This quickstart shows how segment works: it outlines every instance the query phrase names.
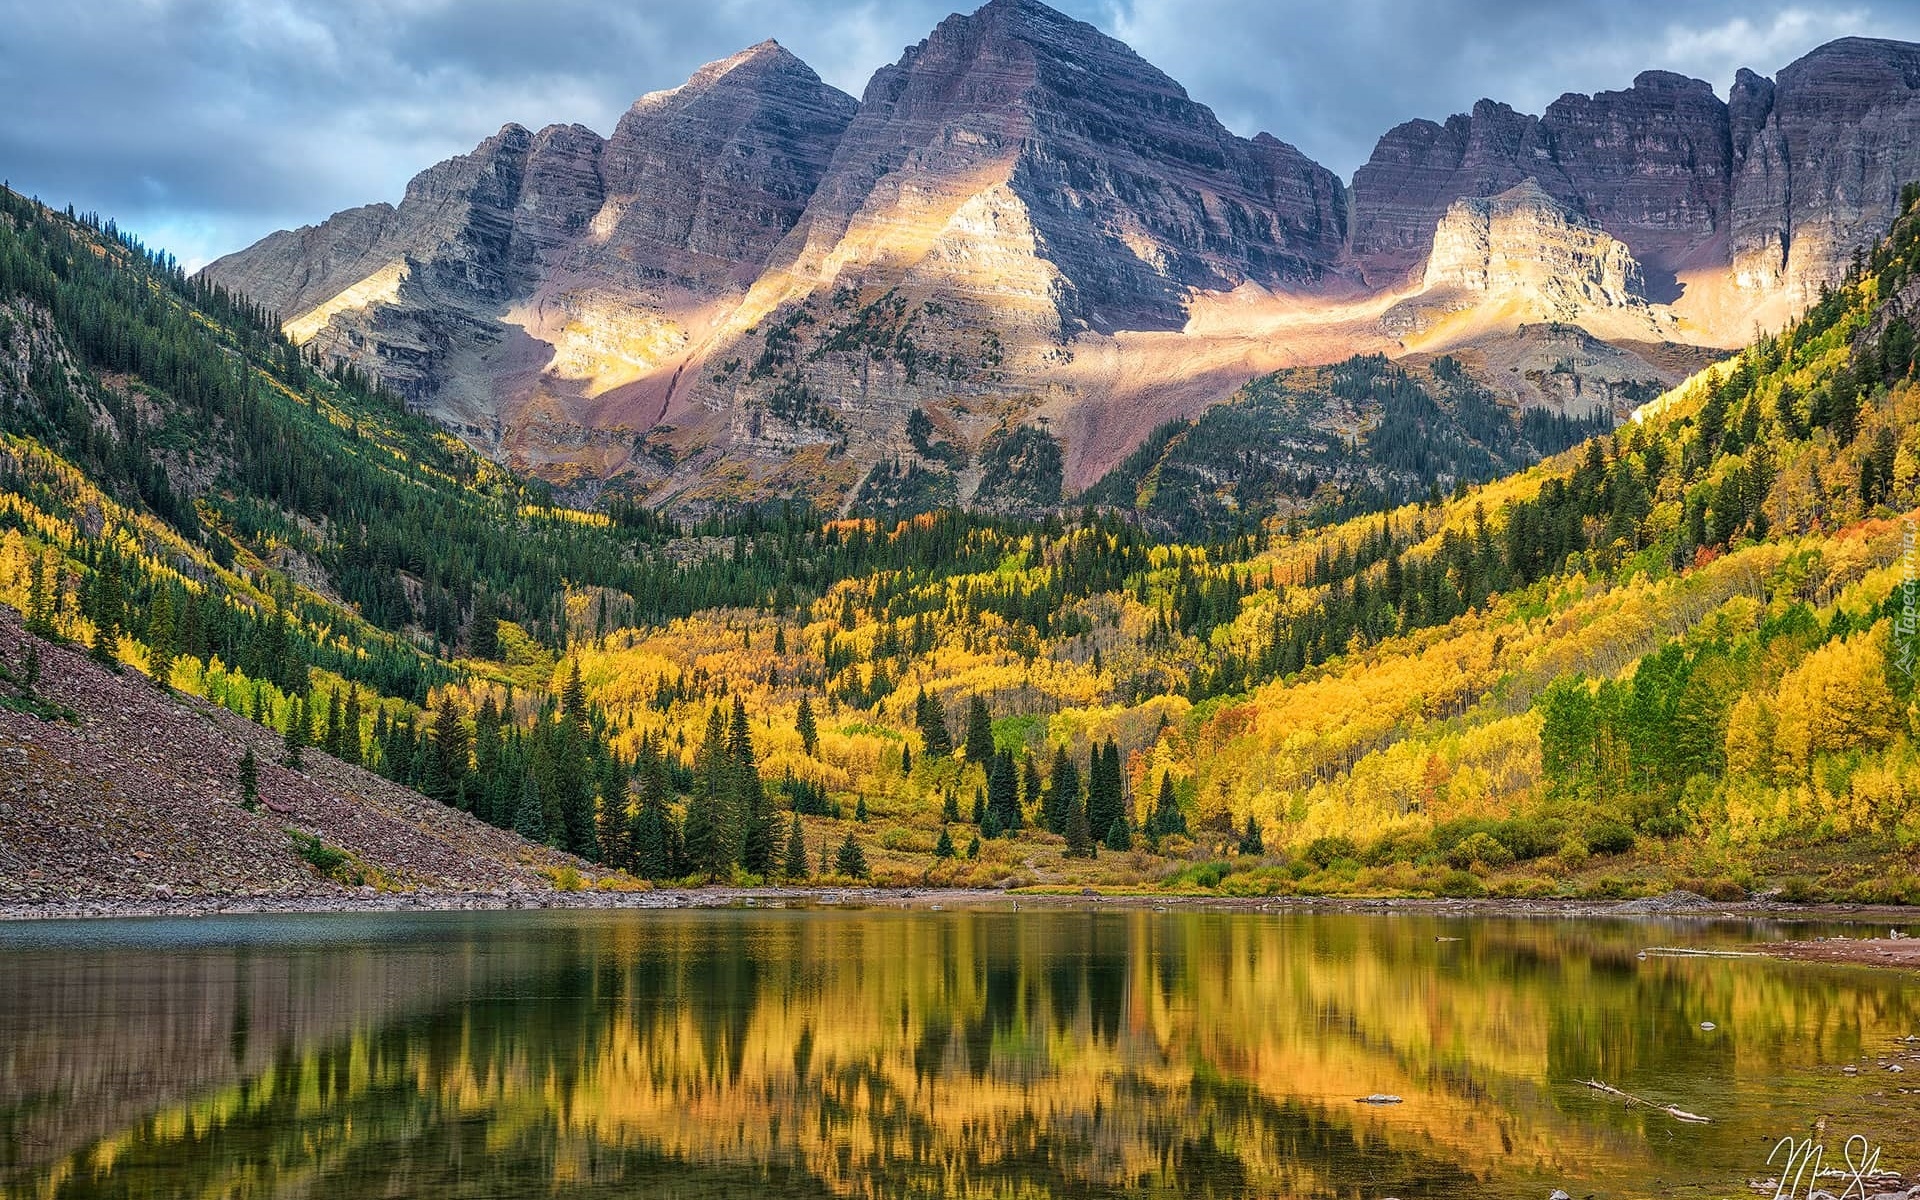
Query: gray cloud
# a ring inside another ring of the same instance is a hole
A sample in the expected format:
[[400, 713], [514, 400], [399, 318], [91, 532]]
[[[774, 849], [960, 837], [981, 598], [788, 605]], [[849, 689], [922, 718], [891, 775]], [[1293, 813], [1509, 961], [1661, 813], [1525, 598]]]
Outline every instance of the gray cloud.
[[[858, 96], [872, 70], [893, 60], [956, 6], [953, 0], [626, 0], [331, 0], [97, 0], [87, 3], [0, 0], [0, 173], [21, 189], [111, 215], [195, 265], [277, 228], [315, 221], [344, 206], [397, 197], [415, 170], [468, 148], [506, 122], [580, 121], [605, 133], [637, 94], [680, 83], [697, 66], [771, 35], [803, 57], [829, 82]], [[1415, 116], [1441, 118], [1487, 95], [1535, 112], [1563, 92], [1625, 87], [1639, 70], [1657, 66], [1707, 78], [1723, 91], [1741, 64], [1769, 73], [1821, 42], [1850, 33], [1920, 40], [1920, 0], [1586, 0], [1343, 0], [1337, 7], [1286, 0], [1061, 0], [1059, 6], [1127, 41], [1243, 134], [1267, 129], [1348, 176], [1386, 128]]]

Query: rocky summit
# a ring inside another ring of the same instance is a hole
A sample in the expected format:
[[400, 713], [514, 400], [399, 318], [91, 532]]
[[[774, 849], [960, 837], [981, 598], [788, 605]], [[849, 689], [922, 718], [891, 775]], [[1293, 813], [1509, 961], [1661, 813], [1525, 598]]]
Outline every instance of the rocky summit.
[[1824, 45], [1768, 77], [1743, 69], [1724, 100], [1708, 82], [1647, 70], [1623, 90], [1561, 97], [1536, 117], [1490, 99], [1444, 121], [1412, 120], [1386, 133], [1349, 185], [1274, 135], [1235, 136], [1177, 83], [1119, 41], [1032, 0], [1000, 0], [948, 19], [873, 78], [856, 103], [772, 41], [703, 68], [680, 87], [641, 97], [606, 138], [581, 126], [506, 127], [477, 148], [417, 175], [399, 204], [356, 208], [218, 260], [206, 274], [278, 311], [295, 338], [362, 367], [492, 455], [587, 491], [609, 482], [662, 505], [800, 492], [838, 504], [859, 496], [878, 466], [922, 468], [939, 494], [972, 499], [1009, 431], [1032, 425], [1059, 445], [1065, 489], [1086, 487], [1165, 419], [1197, 414], [1261, 372], [1364, 353], [1462, 353], [1511, 404], [1547, 403], [1516, 367], [1543, 322], [1572, 324], [1614, 346], [1598, 395], [1671, 383], [1696, 358], [1675, 346], [1728, 347], [1804, 308], [1892, 219], [1902, 184], [1920, 175], [1920, 45], [1855, 38]]

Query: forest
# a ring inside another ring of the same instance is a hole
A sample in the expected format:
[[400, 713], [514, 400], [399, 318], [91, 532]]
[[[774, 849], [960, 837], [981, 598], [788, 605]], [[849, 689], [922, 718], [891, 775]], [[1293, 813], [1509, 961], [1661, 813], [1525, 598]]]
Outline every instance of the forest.
[[[895, 885], [1152, 888], [1246, 894], [1633, 895], [1679, 884], [1710, 894], [1919, 902], [1920, 780], [1912, 683], [1920, 417], [1911, 313], [1920, 288], [1920, 217], [1911, 188], [1892, 233], [1800, 319], [1644, 407], [1616, 429], [1535, 412], [1516, 420], [1449, 358], [1413, 369], [1370, 357], [1257, 381], [1197, 421], [1164, 429], [1086, 495], [1060, 496], [1058, 444], [1039, 430], [1011, 427], [977, 448], [992, 511], [956, 509], [907, 466], [890, 467], [844, 518], [795, 504], [750, 506], [686, 522], [614, 498], [589, 511], [479, 457], [355, 372], [317, 362], [278, 333], [273, 314], [202, 283], [105, 222], [0, 193], [0, 594], [39, 636], [85, 644], [99, 662], [225, 706], [280, 733], [288, 763], [317, 752], [358, 763], [489, 822], [579, 854], [595, 877], [665, 882], [868, 880]], [[1339, 401], [1372, 414], [1364, 442], [1343, 444], [1312, 424], [1316, 407]]]

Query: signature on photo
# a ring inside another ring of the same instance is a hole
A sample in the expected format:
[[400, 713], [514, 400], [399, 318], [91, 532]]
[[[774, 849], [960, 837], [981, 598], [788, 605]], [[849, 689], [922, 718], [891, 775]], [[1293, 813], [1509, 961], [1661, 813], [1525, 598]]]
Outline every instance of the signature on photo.
[[1839, 1193], [1838, 1200], [1867, 1200], [1879, 1190], [1879, 1184], [1898, 1182], [1899, 1174], [1880, 1168], [1881, 1150], [1862, 1135], [1851, 1135], [1841, 1147], [1839, 1167], [1827, 1165], [1827, 1147], [1815, 1139], [1824, 1128], [1824, 1117], [1815, 1136], [1797, 1139], [1791, 1136], [1780, 1138], [1766, 1160], [1766, 1166], [1775, 1166], [1778, 1159], [1778, 1176], [1762, 1181], [1754, 1181], [1749, 1185], [1762, 1193], [1771, 1187], [1773, 1200], [1809, 1200], [1822, 1179], [1844, 1180], [1845, 1190]]

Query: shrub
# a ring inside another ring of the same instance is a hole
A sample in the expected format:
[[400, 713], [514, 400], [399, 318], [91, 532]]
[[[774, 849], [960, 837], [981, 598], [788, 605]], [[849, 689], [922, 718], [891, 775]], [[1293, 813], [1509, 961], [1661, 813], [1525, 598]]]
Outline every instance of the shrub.
[[1457, 869], [1446, 872], [1437, 882], [1434, 889], [1438, 895], [1451, 898], [1476, 898], [1484, 895], [1486, 890], [1481, 881], [1467, 871]]
[[584, 882], [581, 873], [570, 864], [564, 864], [558, 867], [550, 868], [545, 872], [556, 892], [576, 892], [581, 890]]
[[1578, 833], [1569, 833], [1562, 841], [1558, 851], [1558, 859], [1562, 866], [1571, 870], [1578, 870], [1588, 862], [1590, 854], [1587, 842]]
[[1336, 859], [1357, 859], [1358, 851], [1351, 839], [1341, 836], [1326, 836], [1314, 840], [1302, 851], [1302, 858], [1320, 868], [1330, 867]]
[[1634, 833], [1625, 825], [1616, 821], [1604, 821], [1590, 828], [1584, 836], [1588, 849], [1594, 853], [1605, 855], [1618, 855], [1631, 850], [1634, 842]]
[[320, 875], [351, 886], [361, 886], [366, 878], [354, 865], [349, 855], [343, 851], [326, 845], [318, 836], [310, 835], [298, 830], [289, 830], [297, 853]]
[[1230, 865], [1222, 860], [1188, 865], [1167, 877], [1161, 885], [1169, 889], [1192, 888], [1216, 889], [1230, 872]]
[[1515, 860], [1515, 854], [1500, 841], [1485, 832], [1477, 832], [1456, 844], [1447, 854], [1447, 861], [1456, 868], [1464, 869], [1475, 865], [1496, 868], [1512, 865]]

